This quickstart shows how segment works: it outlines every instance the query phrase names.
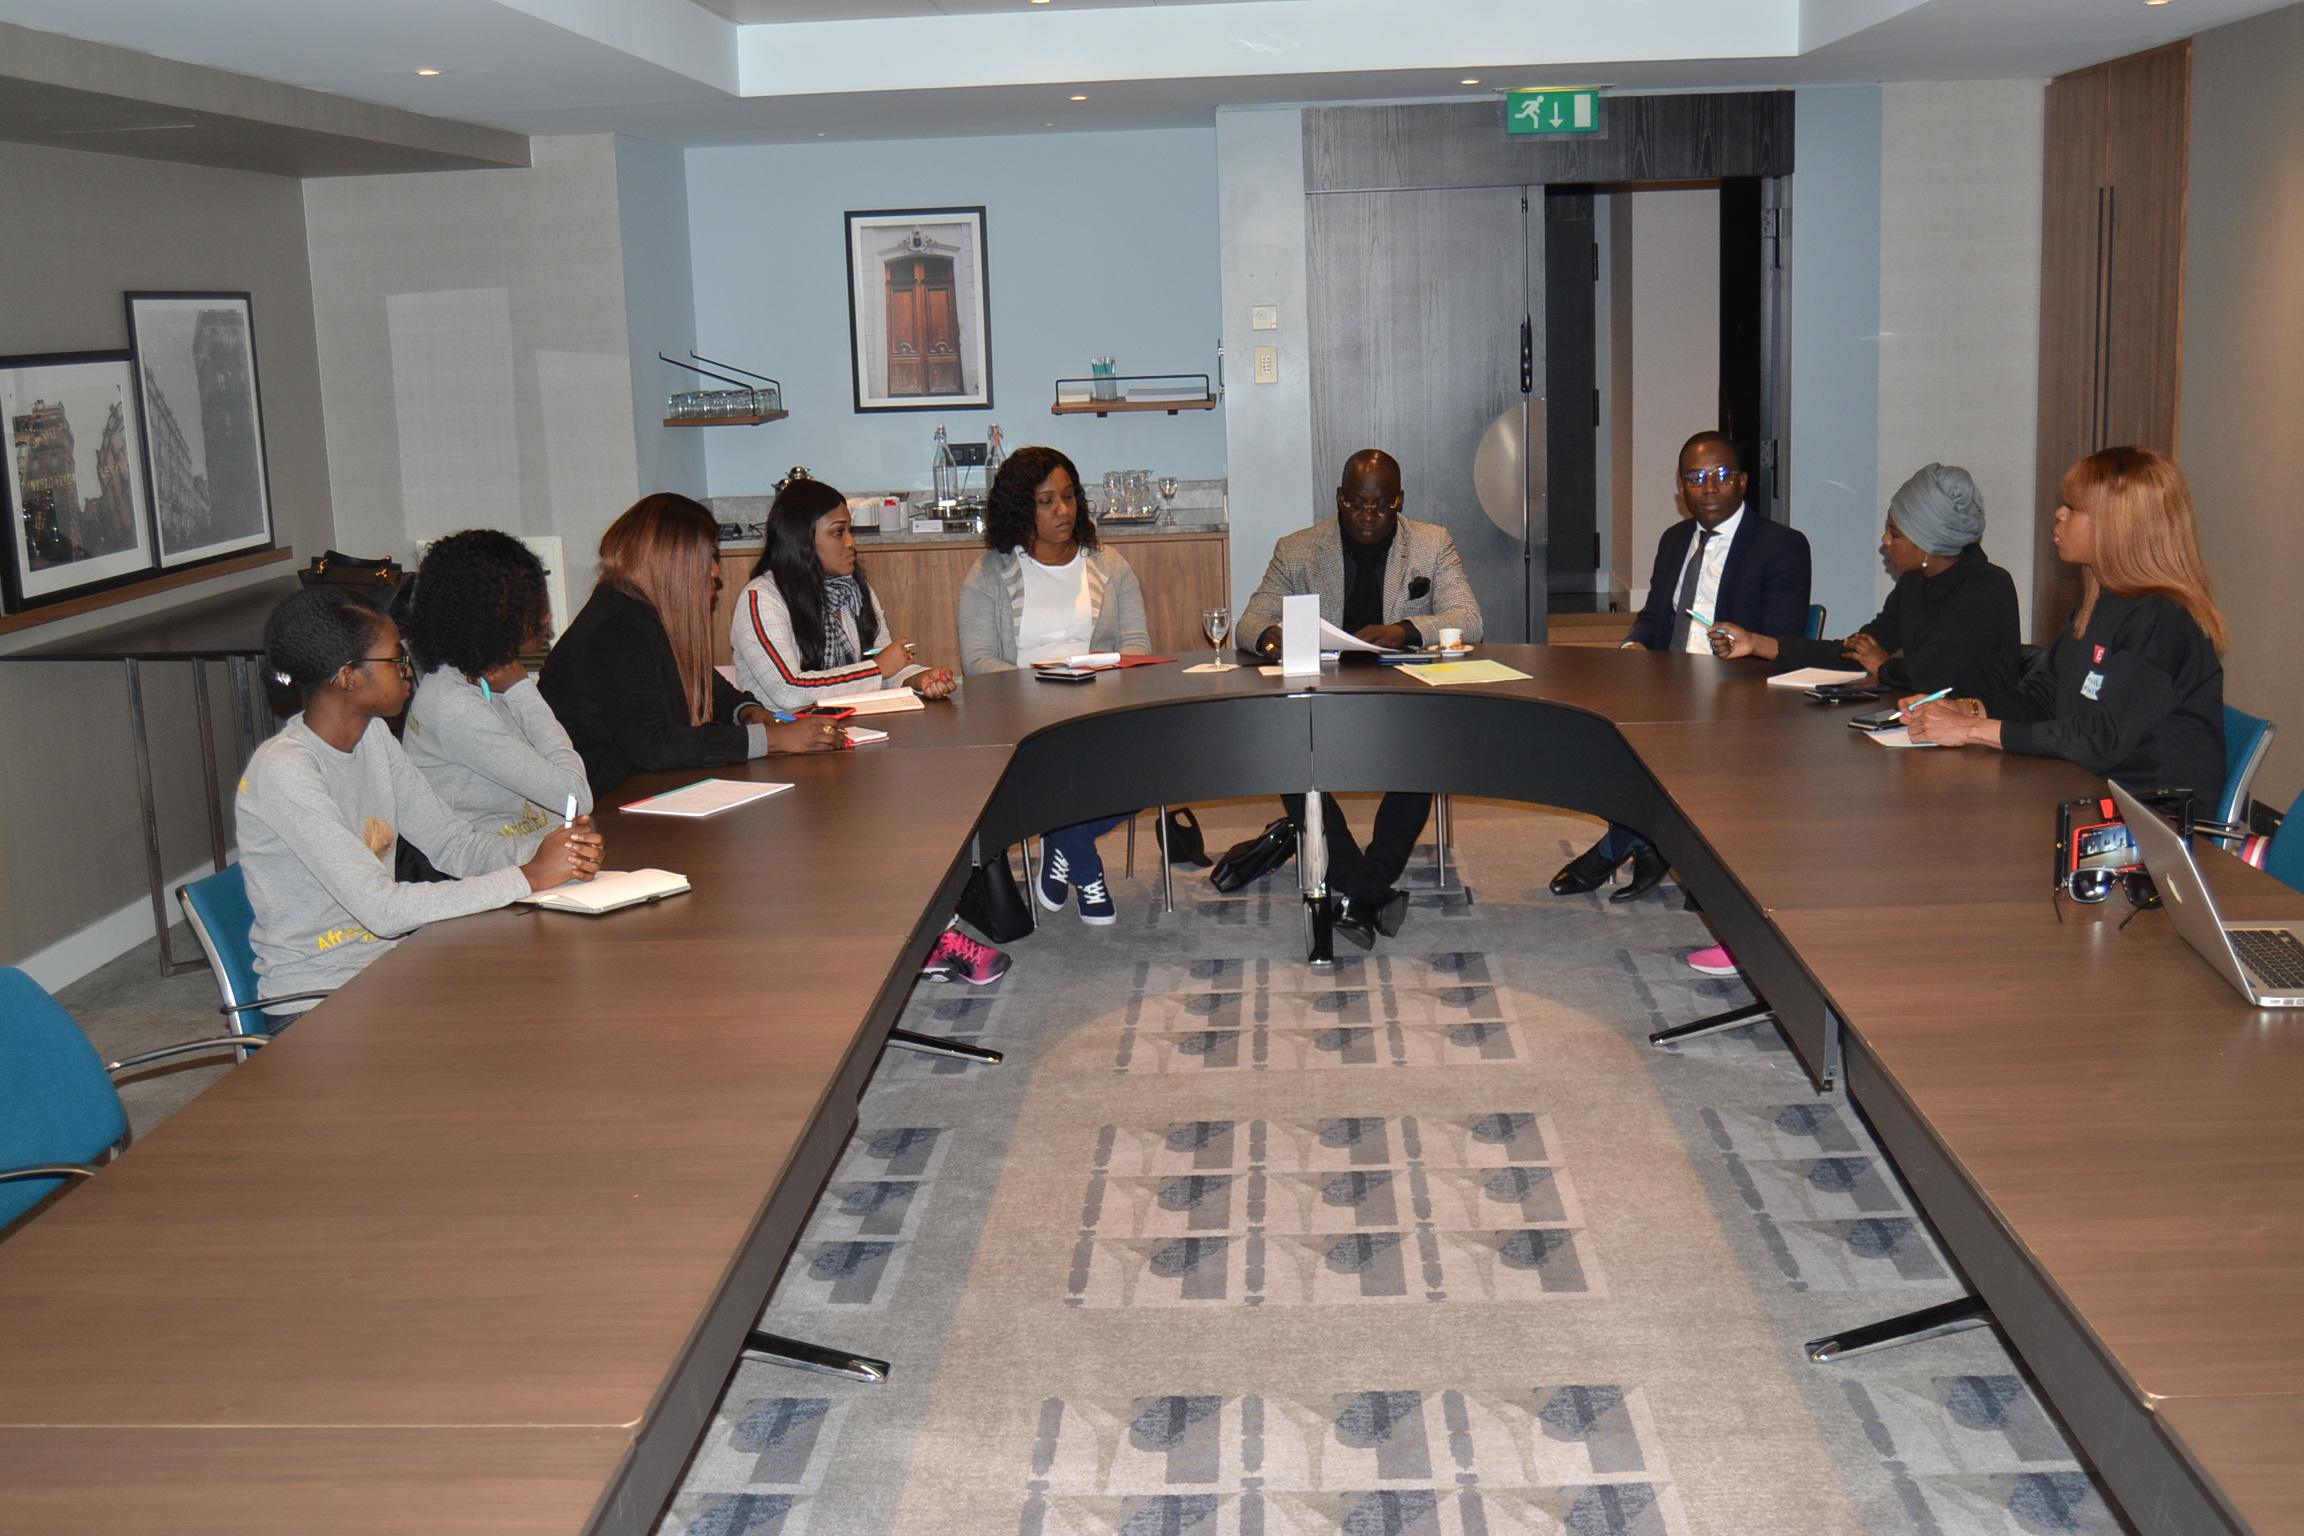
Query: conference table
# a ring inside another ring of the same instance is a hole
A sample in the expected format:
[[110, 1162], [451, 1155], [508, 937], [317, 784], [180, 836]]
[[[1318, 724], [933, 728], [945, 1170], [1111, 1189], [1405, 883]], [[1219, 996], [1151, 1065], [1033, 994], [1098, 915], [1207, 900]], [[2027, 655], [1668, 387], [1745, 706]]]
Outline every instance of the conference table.
[[[794, 789], [703, 822], [601, 812], [612, 867], [679, 870], [693, 893], [594, 920], [518, 907], [425, 928], [0, 1247], [0, 1531], [637, 1533], [651, 1529], [852, 1126], [859, 1092], [971, 868], [1031, 832], [1122, 809], [1297, 790], [1426, 790], [1562, 806], [1623, 821], [1653, 836], [1732, 949], [1818, 1088], [1861, 1106], [1964, 1271], [2140, 1531], [2178, 1533], [2304, 1529], [2295, 1447], [2304, 1421], [2304, 1022], [2250, 1007], [2154, 914], [2050, 901], [2054, 806], [2102, 787], [2072, 765], [1982, 751], [1884, 750], [1752, 664], [1634, 650], [1485, 646], [1526, 681], [1437, 688], [1384, 668], [1328, 668], [1315, 680], [1150, 665], [1058, 687], [1016, 673], [968, 679], [957, 699], [886, 719], [887, 744], [715, 770]], [[2304, 917], [2304, 897], [2217, 852], [2209, 873], [2232, 917]], [[694, 771], [635, 778], [617, 803], [697, 778]]]

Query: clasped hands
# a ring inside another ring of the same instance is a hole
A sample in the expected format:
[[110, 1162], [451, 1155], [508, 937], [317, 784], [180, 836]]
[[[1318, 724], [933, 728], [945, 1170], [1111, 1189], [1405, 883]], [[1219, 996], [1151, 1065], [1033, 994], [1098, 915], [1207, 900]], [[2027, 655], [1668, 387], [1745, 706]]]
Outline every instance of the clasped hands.
[[[1757, 656], [1772, 660], [1777, 658], [1779, 647], [1775, 637], [1758, 635], [1737, 624], [1723, 621], [1712, 626], [1708, 633], [1708, 640], [1715, 655], [1727, 659]], [[1871, 634], [1859, 632], [1843, 643], [1843, 654], [1875, 681], [1890, 656]]]
[[604, 855], [604, 840], [594, 829], [591, 815], [578, 816], [572, 824], [546, 832], [531, 860], [520, 868], [532, 891], [546, 890], [573, 881], [590, 881], [599, 873]]

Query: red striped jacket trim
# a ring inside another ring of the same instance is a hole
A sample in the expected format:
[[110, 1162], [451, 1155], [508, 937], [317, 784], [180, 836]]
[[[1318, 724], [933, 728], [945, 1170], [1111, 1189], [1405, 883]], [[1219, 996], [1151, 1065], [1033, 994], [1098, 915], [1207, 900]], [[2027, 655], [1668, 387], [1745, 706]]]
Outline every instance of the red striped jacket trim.
[[869, 661], [859, 664], [855, 669], [831, 675], [811, 677], [788, 666], [774, 643], [767, 635], [759, 613], [759, 592], [755, 590], [746, 594], [751, 623], [764, 650], [786, 684], [801, 688], [822, 688], [862, 679], [879, 673], [878, 663]]

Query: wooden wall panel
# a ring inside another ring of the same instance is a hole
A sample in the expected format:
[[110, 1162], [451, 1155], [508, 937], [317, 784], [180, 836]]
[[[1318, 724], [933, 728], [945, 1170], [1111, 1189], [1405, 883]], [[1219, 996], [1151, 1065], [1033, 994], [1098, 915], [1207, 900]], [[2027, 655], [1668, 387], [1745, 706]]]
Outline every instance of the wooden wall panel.
[[[961, 671], [956, 615], [961, 585], [983, 552], [975, 542], [891, 541], [860, 545], [861, 564], [897, 635], [913, 640], [917, 661]], [[1207, 645], [1199, 624], [1202, 610], [1228, 601], [1229, 549], [1227, 532], [1174, 530], [1147, 534], [1105, 535], [1133, 567], [1145, 596], [1153, 648], [1159, 655], [1180, 656]], [[738, 597], [757, 558], [758, 549], [728, 547], [721, 552], [722, 589], [715, 618], [716, 663], [726, 665], [732, 659], [729, 635]]]
[[2057, 559], [2051, 537], [2063, 471], [2077, 459], [2106, 446], [2138, 445], [2177, 451], [2190, 66], [2188, 41], [2058, 78], [2047, 87], [2044, 155], [2038, 478], [2035, 526], [2034, 643], [2046, 644], [2079, 601], [2078, 572]]

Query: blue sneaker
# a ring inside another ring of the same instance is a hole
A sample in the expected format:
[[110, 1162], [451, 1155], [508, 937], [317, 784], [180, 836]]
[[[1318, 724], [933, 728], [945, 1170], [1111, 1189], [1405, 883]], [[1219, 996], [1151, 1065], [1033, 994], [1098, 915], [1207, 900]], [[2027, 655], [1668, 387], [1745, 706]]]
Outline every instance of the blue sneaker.
[[1080, 899], [1080, 914], [1084, 923], [1094, 926], [1113, 925], [1117, 919], [1116, 907], [1109, 894], [1104, 876], [1100, 871], [1093, 879], [1077, 887]]
[[1041, 906], [1050, 913], [1062, 911], [1069, 896], [1071, 871], [1068, 858], [1060, 848], [1043, 839], [1040, 876], [1034, 881], [1035, 894]]

